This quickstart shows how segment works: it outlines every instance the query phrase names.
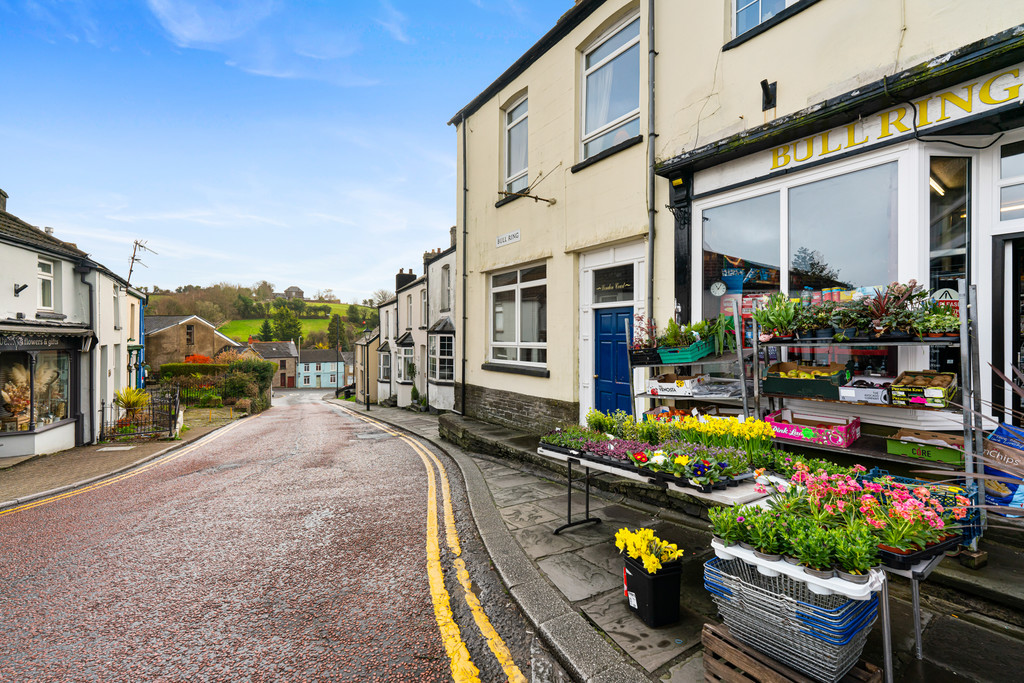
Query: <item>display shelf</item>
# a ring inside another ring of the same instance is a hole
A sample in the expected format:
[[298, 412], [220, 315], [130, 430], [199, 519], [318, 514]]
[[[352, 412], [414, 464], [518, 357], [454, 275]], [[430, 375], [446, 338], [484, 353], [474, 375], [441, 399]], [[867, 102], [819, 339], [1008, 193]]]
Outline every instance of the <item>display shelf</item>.
[[937, 338], [904, 338], [898, 339], [880, 338], [856, 338], [840, 341], [832, 339], [822, 338], [783, 340], [773, 339], [767, 342], [760, 342], [760, 346], [793, 347], [803, 346], [812, 347], [827, 347], [831, 346], [856, 348], [857, 347], [882, 347], [897, 346], [918, 347], [925, 346], [948, 347], [960, 347], [960, 341], [958, 337], [939, 337]]
[[712, 396], [690, 396], [653, 394], [647, 393], [635, 394], [635, 398], [640, 399], [665, 400], [674, 400], [679, 401], [681, 400], [703, 402], [711, 402], [742, 405], [742, 397], [738, 396], [710, 395]]
[[913, 464], [920, 465], [925, 462], [929, 468], [957, 471], [963, 468], [936, 461], [924, 461], [920, 459], [888, 453], [886, 449], [886, 437], [862, 434], [849, 449], [803, 441], [798, 442], [788, 439], [774, 438], [775, 444], [798, 448], [856, 456], [867, 457], [877, 460], [905, 464]]
[[[783, 400], [794, 400], [857, 406], [873, 407], [885, 409], [943, 412], [958, 417], [962, 415], [962, 410], [952, 407], [940, 408], [916, 405], [910, 406], [864, 402], [857, 402], [811, 397], [806, 397], [775, 393], [761, 393], [762, 398], [771, 398]], [[958, 391], [951, 403], [961, 403], [962, 397]]]

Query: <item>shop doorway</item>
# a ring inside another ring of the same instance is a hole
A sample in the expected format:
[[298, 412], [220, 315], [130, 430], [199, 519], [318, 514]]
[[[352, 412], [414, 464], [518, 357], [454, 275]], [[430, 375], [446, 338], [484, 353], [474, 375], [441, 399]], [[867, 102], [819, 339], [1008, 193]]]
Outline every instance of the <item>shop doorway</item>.
[[631, 323], [633, 315], [633, 307], [596, 309], [594, 313], [595, 321], [595, 407], [600, 411], [607, 413], [617, 410], [632, 412], [627, 344], [627, 326]]
[[[1024, 373], [1024, 303], [1021, 298], [1024, 293], [1024, 233], [994, 237], [993, 245], [993, 287], [994, 291], [993, 324], [993, 358], [998, 367], [1018, 386], [1024, 385], [1013, 373], [1013, 366]], [[1024, 403], [1018, 394], [1007, 389], [1004, 381], [993, 373], [993, 403], [997, 411], [1005, 405], [1010, 410], [1003, 410], [1003, 421], [1018, 426], [1024, 426], [1024, 420], [1021, 416]]]

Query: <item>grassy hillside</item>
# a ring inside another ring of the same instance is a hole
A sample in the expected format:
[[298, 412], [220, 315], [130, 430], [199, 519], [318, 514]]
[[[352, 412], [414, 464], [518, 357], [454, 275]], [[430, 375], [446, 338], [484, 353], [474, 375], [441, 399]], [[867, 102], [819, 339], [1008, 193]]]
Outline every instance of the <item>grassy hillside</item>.
[[[250, 335], [257, 337], [262, 326], [263, 319], [244, 319], [230, 321], [218, 328], [221, 333], [241, 343], [246, 343]], [[320, 332], [327, 333], [330, 318], [319, 318], [317, 319], [300, 319], [304, 336], [311, 332]], [[361, 323], [354, 325], [348, 322], [346, 316], [348, 304], [332, 305], [332, 315], [336, 313], [342, 316], [343, 322], [353, 329], [355, 336], [361, 335], [363, 329]], [[361, 311], [366, 315], [376, 310], [360, 306]]]

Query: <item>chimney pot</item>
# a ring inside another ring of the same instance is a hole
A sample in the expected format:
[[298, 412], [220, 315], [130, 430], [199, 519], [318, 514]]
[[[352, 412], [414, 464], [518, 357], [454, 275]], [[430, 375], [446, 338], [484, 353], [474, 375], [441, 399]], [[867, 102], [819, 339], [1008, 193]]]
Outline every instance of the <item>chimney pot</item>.
[[54, 232], [54, 228], [49, 226], [44, 227], [45, 234], [52, 236]]
[[6, 201], [9, 196], [6, 192], [0, 189], [0, 210], [6, 211]]

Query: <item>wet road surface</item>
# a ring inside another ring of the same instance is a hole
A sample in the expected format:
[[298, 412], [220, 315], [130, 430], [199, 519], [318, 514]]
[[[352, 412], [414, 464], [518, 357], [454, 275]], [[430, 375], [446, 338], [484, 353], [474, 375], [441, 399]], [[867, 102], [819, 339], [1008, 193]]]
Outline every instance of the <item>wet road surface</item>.
[[528, 680], [533, 637], [492, 571], [473, 528], [455, 464], [420, 441], [363, 420], [321, 401], [314, 391], [278, 394], [272, 411], [237, 422], [203, 440], [124, 475], [63, 497], [0, 514], [0, 681], [203, 681], [358, 680], [363, 681]]

